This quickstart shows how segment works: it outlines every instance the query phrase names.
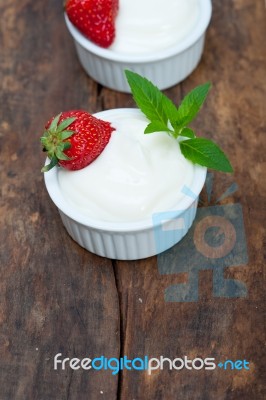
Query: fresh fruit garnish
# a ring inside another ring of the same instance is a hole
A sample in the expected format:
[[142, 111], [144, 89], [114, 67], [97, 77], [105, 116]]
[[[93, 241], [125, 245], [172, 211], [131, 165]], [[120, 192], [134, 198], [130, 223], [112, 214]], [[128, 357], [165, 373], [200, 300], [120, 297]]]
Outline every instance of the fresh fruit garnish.
[[72, 110], [58, 114], [47, 123], [41, 141], [44, 151], [47, 151], [49, 159], [51, 160], [49, 164], [42, 168], [42, 172], [48, 171], [57, 164], [69, 170], [78, 170], [84, 168], [97, 158], [102, 152], [110, 140], [111, 134], [114, 129], [109, 122], [104, 121], [97, 118], [85, 111], [81, 110]]
[[162, 93], [152, 82], [132, 71], [126, 70], [125, 73], [135, 101], [137, 105], [150, 121], [144, 132], [147, 134], [155, 132], [166, 132], [173, 137], [179, 140], [180, 149], [185, 158], [196, 164], [202, 165], [212, 169], [224, 172], [233, 172], [233, 169], [228, 159], [221, 149], [211, 140], [196, 136], [195, 132], [188, 126], [194, 119], [197, 115], [207, 96], [211, 85], [208, 83], [198, 86], [185, 96], [178, 109], [171, 100]]
[[65, 10], [69, 19], [82, 34], [98, 45], [105, 48], [109, 47], [113, 42], [115, 38], [115, 21], [118, 11], [118, 0], [67, 0], [65, 3]]

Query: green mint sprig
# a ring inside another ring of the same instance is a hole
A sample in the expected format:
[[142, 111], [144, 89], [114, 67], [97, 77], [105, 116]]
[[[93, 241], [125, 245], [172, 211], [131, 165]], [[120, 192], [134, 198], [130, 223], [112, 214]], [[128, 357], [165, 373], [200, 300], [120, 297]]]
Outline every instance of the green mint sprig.
[[196, 164], [220, 171], [225, 172], [234, 172], [230, 162], [219, 146], [212, 141], [208, 139], [197, 137], [194, 131], [188, 126], [194, 119], [197, 115], [206, 99], [211, 86], [210, 82], [202, 85], [198, 86], [185, 96], [178, 108], [174, 104], [170, 99], [166, 96], [150, 81], [136, 73], [126, 70], [125, 73], [134, 99], [137, 105], [140, 109], [150, 121], [143, 133], [148, 134], [155, 132], [166, 132], [171, 136], [179, 140], [180, 149], [185, 158]]

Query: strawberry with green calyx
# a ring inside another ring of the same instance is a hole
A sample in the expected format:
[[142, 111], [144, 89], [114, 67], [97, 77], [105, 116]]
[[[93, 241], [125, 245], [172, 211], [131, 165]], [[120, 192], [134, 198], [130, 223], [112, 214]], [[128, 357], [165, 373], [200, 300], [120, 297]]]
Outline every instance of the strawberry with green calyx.
[[42, 168], [42, 172], [48, 171], [57, 164], [69, 170], [78, 170], [84, 168], [97, 158], [102, 152], [110, 140], [111, 134], [114, 129], [109, 122], [104, 121], [97, 118], [85, 111], [81, 110], [72, 110], [59, 114], [47, 123], [41, 141], [43, 148], [47, 153], [50, 163]]
[[115, 38], [115, 21], [118, 11], [118, 0], [65, 0], [65, 10], [69, 19], [82, 34], [98, 45], [105, 48], [109, 47], [113, 42]]

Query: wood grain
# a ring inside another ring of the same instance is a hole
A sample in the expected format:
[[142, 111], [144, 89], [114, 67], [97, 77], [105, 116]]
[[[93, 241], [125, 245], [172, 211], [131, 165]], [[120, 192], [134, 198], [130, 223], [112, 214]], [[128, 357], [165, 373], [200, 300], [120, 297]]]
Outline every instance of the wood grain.
[[[158, 257], [132, 262], [111, 261], [91, 254], [78, 246], [63, 229], [60, 218], [45, 189], [40, 171], [44, 158], [40, 149], [39, 138], [46, 120], [61, 111], [73, 108], [83, 108], [94, 112], [110, 108], [135, 106], [131, 96], [103, 88], [87, 76], [78, 62], [73, 43], [65, 27], [61, 1], [6, 0], [0, 2], [1, 23], [0, 28], [0, 150], [1, 154], [0, 175], [1, 190], [0, 209], [0, 400], [92, 399], [151, 400], [263, 400], [266, 396], [263, 350], [265, 345], [265, 253], [263, 245], [265, 226], [265, 95], [266, 91], [265, 8], [263, 1], [243, 0], [213, 1], [213, 17], [207, 34], [205, 50], [201, 63], [188, 79], [165, 92], [177, 103], [194, 86], [211, 80], [213, 88], [204, 108], [194, 124], [195, 129], [218, 142], [231, 159], [235, 172], [233, 176], [214, 172], [212, 198], [208, 201], [206, 189], [202, 193], [202, 207], [214, 206], [218, 198], [235, 182], [239, 190], [220, 202], [220, 206], [239, 203], [242, 207], [248, 251], [248, 263], [224, 268], [224, 278], [238, 280], [246, 286], [248, 295], [242, 298], [213, 297], [213, 268], [198, 270], [198, 301], [166, 302], [165, 293], [169, 287], [188, 282], [189, 272], [161, 274]], [[155, 371], [150, 375], [145, 371], [121, 371], [117, 376], [108, 371], [53, 370], [53, 358], [59, 352], [64, 357], [143, 357], [214, 357], [218, 359], [245, 359], [250, 361], [250, 371], [188, 371]]]

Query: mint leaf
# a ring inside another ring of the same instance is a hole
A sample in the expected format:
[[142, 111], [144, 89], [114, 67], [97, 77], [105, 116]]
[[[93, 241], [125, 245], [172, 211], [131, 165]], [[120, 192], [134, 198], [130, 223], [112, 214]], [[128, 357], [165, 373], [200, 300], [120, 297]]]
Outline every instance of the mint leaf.
[[174, 129], [181, 129], [190, 123], [191, 123], [198, 113], [205, 100], [211, 87], [211, 83], [205, 83], [205, 84], [198, 86], [185, 96], [179, 107], [175, 116], [175, 121], [171, 122]]
[[[198, 86], [187, 95], [183, 100], [179, 108], [177, 109], [173, 102], [158, 89], [153, 83], [134, 72], [127, 70], [126, 69], [125, 74], [135, 101], [137, 105], [151, 122], [161, 122], [161, 124], [165, 126], [163, 130], [160, 126], [160, 131], [164, 130], [165, 131], [171, 132], [168, 126], [168, 121], [170, 121], [174, 131], [172, 133], [175, 138], [179, 135], [181, 130], [193, 120], [199, 111], [206, 98], [211, 85], [208, 83]], [[149, 133], [153, 133], [153, 128], [149, 127]]]
[[163, 100], [162, 98], [163, 103], [163, 107], [167, 116], [167, 117], [171, 124], [173, 129], [177, 119], [179, 118], [178, 113], [177, 107], [175, 105], [167, 96], [163, 95]]
[[156, 132], [160, 132], [165, 131], [163, 132], [168, 132], [169, 130], [166, 126], [165, 124], [160, 121], [152, 121], [145, 129], [144, 133], [147, 134]]
[[181, 118], [177, 113], [178, 110], [176, 108], [176, 115], [175, 120], [173, 120], [172, 119], [171, 124], [175, 132], [175, 137], [177, 137], [179, 136], [181, 131], [186, 127], [187, 123], [187, 116]]
[[[179, 132], [175, 130], [174, 125], [178, 118], [178, 110], [172, 101], [166, 96], [151, 82], [145, 78], [134, 72], [127, 70], [126, 69], [125, 74], [135, 101], [137, 105], [140, 109], [151, 122], [151, 124], [146, 128], [145, 133], [151, 133], [161, 131], [171, 132], [174, 137], [178, 136]], [[169, 120], [173, 129], [169, 129]]]
[[210, 140], [202, 138], [195, 138], [182, 141], [180, 143], [181, 152], [186, 158], [194, 163], [216, 170], [224, 172], [233, 172], [233, 169], [228, 159], [219, 147], [215, 143]]
[[127, 69], [125, 73], [135, 101], [137, 105], [150, 121], [145, 130], [145, 134], [164, 131], [176, 138], [181, 137], [189, 138], [180, 142], [180, 147], [182, 152], [185, 157], [194, 163], [224, 172], [234, 172], [228, 159], [219, 147], [215, 143], [210, 140], [201, 138], [196, 138], [194, 131], [187, 126], [196, 117], [206, 98], [211, 87], [211, 83], [206, 83], [197, 87], [187, 94], [177, 109], [174, 103], [166, 96], [151, 82], [147, 79]]
[[179, 134], [181, 136], [189, 138], [195, 138], [196, 136], [193, 130], [189, 128], [186, 127], [182, 129]]
[[147, 117], [151, 121], [158, 121], [165, 125], [165, 130], [168, 130], [167, 125], [168, 119], [163, 106], [163, 95], [157, 87], [153, 85], [150, 81], [131, 71], [127, 70], [126, 69], [125, 73], [135, 101], [140, 109]]

